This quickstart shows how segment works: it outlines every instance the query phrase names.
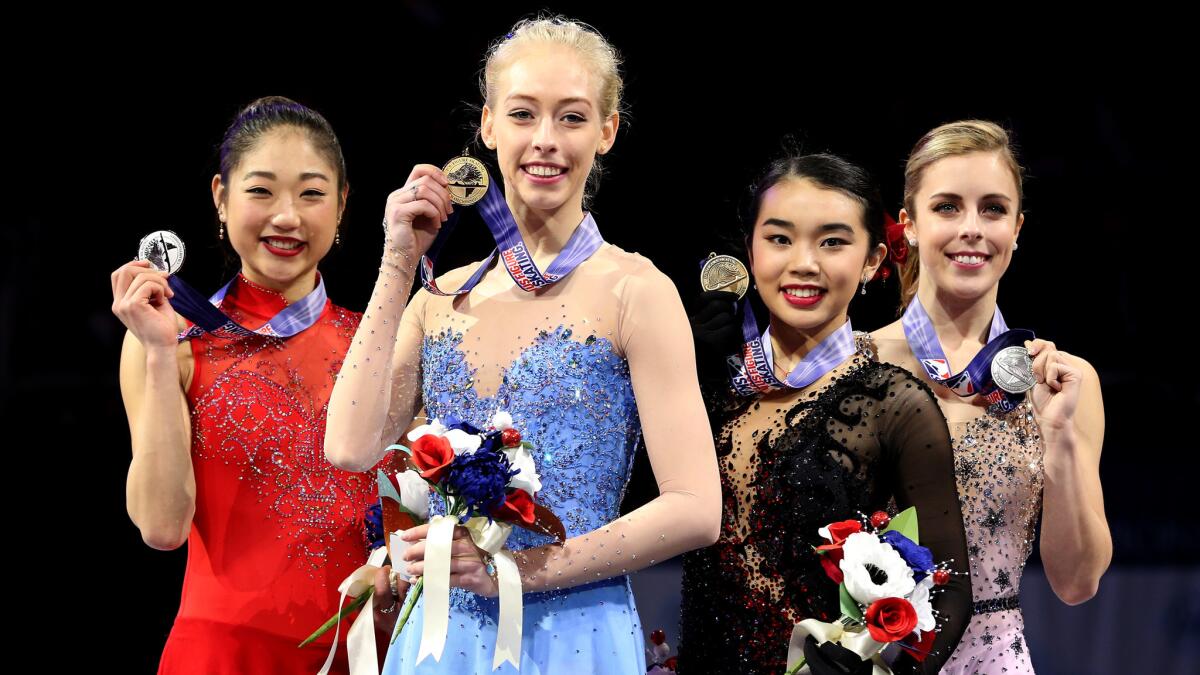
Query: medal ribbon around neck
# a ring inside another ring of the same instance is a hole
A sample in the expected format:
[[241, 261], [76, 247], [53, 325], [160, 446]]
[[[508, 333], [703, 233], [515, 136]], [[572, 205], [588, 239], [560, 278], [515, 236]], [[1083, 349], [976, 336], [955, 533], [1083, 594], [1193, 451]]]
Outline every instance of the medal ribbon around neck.
[[997, 386], [992, 377], [992, 362], [1001, 351], [1012, 347], [1023, 347], [1024, 342], [1035, 339], [1034, 332], [1024, 329], [1009, 329], [998, 306], [994, 312], [989, 330], [987, 343], [963, 370], [958, 373], [950, 373], [950, 367], [930, 318], [918, 297], [914, 296], [906, 309], [901, 322], [909, 347], [933, 382], [949, 389], [961, 397], [981, 395], [1002, 412], [1010, 412], [1024, 399], [1024, 395], [1007, 392]]
[[489, 189], [478, 205], [479, 211], [497, 246], [458, 290], [444, 291], [437, 286], [433, 270], [435, 259], [454, 228], [457, 210], [443, 226], [429, 252], [422, 257], [420, 266], [421, 282], [424, 288], [431, 293], [443, 296], [453, 296], [467, 293], [477, 285], [498, 254], [506, 270], [518, 287], [527, 292], [532, 292], [555, 283], [569, 274], [603, 245], [604, 241], [591, 214], [587, 214], [572, 234], [564, 248], [544, 272], [535, 264], [501, 191], [497, 189]]
[[740, 358], [735, 357], [731, 360], [732, 384], [737, 394], [746, 396], [765, 393], [784, 388], [803, 389], [822, 377], [857, 351], [852, 327], [849, 319], [804, 356], [793, 368], [782, 381], [775, 375], [769, 328], [760, 335], [754, 316], [747, 298], [742, 300], [744, 342]]

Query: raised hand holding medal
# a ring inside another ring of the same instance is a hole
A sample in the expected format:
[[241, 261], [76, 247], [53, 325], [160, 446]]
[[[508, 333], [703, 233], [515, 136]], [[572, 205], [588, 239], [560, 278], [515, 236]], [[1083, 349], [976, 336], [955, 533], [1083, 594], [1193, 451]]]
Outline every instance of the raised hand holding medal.
[[464, 205], [476, 205], [497, 246], [458, 290], [444, 291], [437, 286], [434, 273], [434, 261], [453, 229], [453, 221], [448, 222], [422, 257], [420, 267], [422, 285], [430, 293], [443, 296], [462, 295], [470, 292], [480, 281], [497, 257], [505, 270], [522, 291], [533, 292], [551, 285], [569, 274], [605, 243], [591, 214], [586, 214], [556, 258], [543, 271], [535, 264], [502, 192], [489, 187], [491, 180], [483, 163], [467, 154], [449, 161], [444, 170], [451, 200]]
[[183, 261], [184, 245], [172, 231], [159, 231], [146, 236], [139, 244], [138, 259], [125, 264], [111, 274], [113, 300], [112, 311], [145, 348], [160, 347], [172, 347], [176, 345], [177, 321], [176, 314], [169, 301], [174, 294], [167, 281], [169, 274], [179, 269]]
[[454, 211], [449, 189], [449, 182], [441, 169], [429, 164], [419, 164], [414, 167], [403, 187], [392, 192], [387, 199], [383, 223], [385, 238], [384, 262], [394, 264], [409, 273], [415, 273], [415, 263], [432, 245], [441, 227], [449, 218]]
[[447, 222], [454, 212], [454, 204], [468, 206], [476, 203], [487, 194], [490, 181], [485, 166], [464, 150], [464, 154], [451, 160], [441, 169], [429, 164], [422, 164], [415, 166], [404, 186], [389, 195], [383, 223], [387, 248], [402, 253], [402, 257], [415, 257], [423, 255], [430, 249], [443, 223]]
[[1038, 424], [1044, 435], [1053, 434], [1072, 425], [1079, 401], [1081, 384], [1083, 380], [1083, 366], [1077, 357], [1058, 350], [1053, 342], [1040, 339], [1035, 339], [1027, 343], [1028, 353], [1033, 358], [1032, 371], [1036, 382], [1029, 394], [1033, 410], [1038, 419]]

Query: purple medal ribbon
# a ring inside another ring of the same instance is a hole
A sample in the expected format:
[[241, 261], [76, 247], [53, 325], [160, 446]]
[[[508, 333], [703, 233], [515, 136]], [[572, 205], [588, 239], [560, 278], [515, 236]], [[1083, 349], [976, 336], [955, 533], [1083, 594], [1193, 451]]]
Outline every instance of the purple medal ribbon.
[[177, 336], [179, 342], [200, 336], [207, 332], [219, 337], [232, 339], [255, 335], [283, 338], [288, 338], [301, 332], [315, 324], [323, 312], [327, 298], [322, 278], [318, 274], [318, 282], [314, 290], [297, 302], [287, 306], [256, 330], [250, 330], [240, 325], [225, 314], [220, 307], [229, 289], [237, 278], [230, 281], [208, 299], [177, 276], [170, 276], [168, 283], [176, 295], [169, 300], [174, 310], [195, 324]]
[[748, 396], [785, 388], [802, 389], [813, 383], [856, 352], [856, 346], [852, 327], [849, 319], [802, 358], [782, 382], [774, 375], [773, 358], [769, 332], [769, 328], [760, 335], [747, 298], [742, 300], [744, 345], [740, 357], [731, 357], [732, 385], [739, 395]]
[[1035, 337], [1033, 332], [1025, 329], [1008, 329], [998, 306], [994, 312], [988, 336], [988, 342], [963, 370], [956, 374], [950, 372], [950, 367], [930, 318], [918, 298], [914, 295], [902, 318], [902, 325], [909, 347], [933, 382], [946, 387], [961, 397], [980, 395], [1002, 412], [1012, 411], [1024, 398], [1024, 394], [1012, 394], [1001, 389], [993, 382], [991, 374], [991, 361], [1001, 351], [1009, 347], [1022, 345]]
[[420, 267], [422, 286], [431, 293], [443, 296], [466, 294], [477, 285], [498, 253], [505, 268], [516, 284], [524, 291], [531, 292], [554, 283], [566, 276], [604, 244], [592, 215], [588, 213], [572, 234], [564, 248], [544, 273], [535, 264], [521, 236], [516, 223], [500, 190], [492, 183], [492, 187], [478, 204], [482, 216], [497, 245], [497, 249], [492, 252], [458, 290], [446, 292], [438, 288], [433, 273], [434, 259], [453, 229], [456, 212], [440, 231], [437, 239], [427, 255], [422, 256]]

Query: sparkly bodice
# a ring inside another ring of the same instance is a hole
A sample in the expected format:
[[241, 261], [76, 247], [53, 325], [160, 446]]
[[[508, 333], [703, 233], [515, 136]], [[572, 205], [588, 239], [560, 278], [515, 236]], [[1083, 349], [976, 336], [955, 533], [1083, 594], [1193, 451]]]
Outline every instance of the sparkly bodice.
[[[1044, 478], [1043, 455], [1040, 432], [1028, 400], [1007, 414], [991, 414], [983, 400], [962, 398], [942, 387], [932, 385], [940, 408], [947, 421], [953, 442], [956, 477], [971, 563], [973, 598], [979, 603], [1015, 595], [1019, 589], [1022, 570], [1031, 552], [1040, 513]], [[882, 357], [917, 374], [924, 372], [903, 339], [875, 339]]]
[[[419, 321], [421, 333], [420, 383], [422, 404], [428, 417], [454, 415], [484, 429], [498, 409], [510, 413], [523, 438], [532, 443], [543, 488], [535, 498], [560, 517], [569, 539], [587, 534], [617, 519], [642, 427], [625, 352], [635, 322], [628, 321], [630, 270], [645, 263], [608, 245], [563, 280], [538, 293], [522, 292], [494, 270], [468, 295], [450, 299], [419, 293], [414, 304], [420, 311], [405, 313], [405, 321]], [[482, 620], [495, 602], [456, 588], [451, 592], [451, 605]], [[540, 547], [553, 539], [515, 527], [506, 545], [514, 551]], [[527, 594], [527, 601], [570, 593], [572, 589]], [[444, 512], [440, 499], [431, 494], [431, 512]], [[626, 585], [624, 576], [597, 583]]]
[[954, 443], [955, 469], [971, 561], [972, 584], [976, 602], [1014, 595], [1019, 589], [1022, 570], [1031, 552], [1041, 507], [1043, 480], [1043, 454], [1039, 431], [1028, 401], [1024, 402], [1008, 414], [997, 417], [985, 412], [972, 420], [949, 423]]
[[[984, 400], [963, 398], [937, 385], [932, 387], [951, 433], [961, 512], [967, 536], [971, 577], [976, 613], [951, 661], [946, 664], [946, 672], [957, 674], [983, 672], [1032, 673], [1033, 669], [1023, 637], [1023, 619], [1017, 598], [1024, 566], [1031, 552], [1040, 515], [1044, 478], [1043, 449], [1039, 430], [1028, 400], [1007, 414], [991, 414]], [[882, 358], [919, 374], [925, 382], [924, 372], [903, 338], [875, 339]]]
[[[903, 369], [876, 362], [862, 352], [807, 390], [779, 392], [726, 403], [718, 399], [713, 406], [724, 503], [721, 536], [715, 545], [686, 555], [684, 569], [683, 640], [680, 652], [681, 672], [779, 673], [783, 671], [793, 624], [809, 617], [832, 622], [840, 616], [836, 584], [828, 579], [811, 547], [824, 543], [816, 531], [826, 524], [887, 508], [893, 498], [899, 509], [917, 505], [922, 544], [930, 548], [936, 560], [954, 560], [953, 566], [965, 573], [965, 541], [954, 488], [949, 435], [928, 389]], [[970, 617], [969, 594], [964, 573], [933, 600], [943, 618], [930, 666], [945, 661]]]
[[[230, 339], [205, 334], [192, 340], [195, 370], [188, 396], [191, 418], [193, 471], [196, 479], [195, 509], [180, 618], [231, 623], [300, 639], [334, 612], [339, 581], [365, 561], [365, 549], [360, 536], [363, 511], [376, 494], [373, 476], [338, 470], [325, 459], [323, 448], [327, 405], [335, 378], [360, 318], [329, 302], [314, 325], [288, 339], [258, 336]], [[280, 295], [239, 277], [225, 298], [221, 309], [245, 326], [258, 327], [287, 304]]]
[[[577, 342], [570, 327], [538, 332], [532, 343], [504, 370], [498, 390], [492, 396], [480, 396], [474, 387], [474, 372], [461, 350], [463, 334], [447, 330], [425, 337], [422, 349], [423, 379], [422, 388], [427, 414], [432, 417], [458, 416], [483, 429], [497, 409], [509, 412], [524, 439], [534, 444], [536, 460], [543, 488], [536, 497], [562, 520], [569, 538], [583, 534], [616, 519], [631, 468], [640, 428], [626, 361], [615, 353], [609, 339], [589, 335]], [[551, 539], [519, 528], [510, 536], [507, 546], [515, 551], [548, 543]]]

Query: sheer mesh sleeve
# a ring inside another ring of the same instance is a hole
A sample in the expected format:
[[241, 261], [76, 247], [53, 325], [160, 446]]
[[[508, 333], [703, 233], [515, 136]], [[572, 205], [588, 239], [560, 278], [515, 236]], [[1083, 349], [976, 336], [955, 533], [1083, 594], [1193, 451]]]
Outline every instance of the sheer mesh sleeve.
[[422, 318], [428, 294], [422, 290], [408, 302], [412, 279], [411, 272], [403, 273], [382, 270], [358, 329], [355, 334], [331, 396], [325, 440], [326, 457], [334, 464], [347, 470], [366, 471], [383, 456], [385, 448], [397, 439], [420, 408], [420, 346], [422, 338]]
[[893, 666], [896, 672], [919, 672], [936, 673], [950, 656], [970, 621], [972, 605], [967, 546], [954, 474], [953, 456], [950, 435], [935, 398], [924, 384], [903, 369], [887, 366], [889, 388], [887, 406], [880, 417], [879, 431], [888, 464], [893, 465], [891, 492], [900, 511], [913, 505], [918, 512], [920, 544], [930, 549], [936, 562], [947, 562], [953, 572], [951, 579], [931, 600], [939, 620], [938, 632], [931, 654], [919, 664], [906, 653], [900, 654]]

